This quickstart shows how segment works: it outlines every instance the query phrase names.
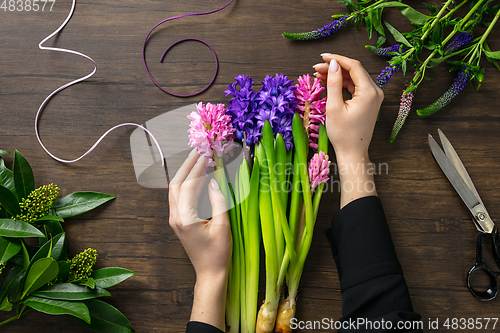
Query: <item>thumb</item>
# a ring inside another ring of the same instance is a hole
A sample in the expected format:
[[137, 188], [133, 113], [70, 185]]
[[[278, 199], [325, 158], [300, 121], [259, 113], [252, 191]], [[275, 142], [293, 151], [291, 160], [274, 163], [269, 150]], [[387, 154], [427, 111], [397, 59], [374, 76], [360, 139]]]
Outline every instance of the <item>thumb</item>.
[[327, 102], [326, 106], [327, 112], [343, 107], [344, 103], [342, 92], [343, 86], [343, 78], [341, 69], [337, 61], [332, 58], [330, 62], [327, 77]]
[[222, 214], [226, 214], [227, 211], [226, 200], [220, 189], [219, 185], [216, 180], [212, 178], [209, 185], [209, 197], [211, 204], [213, 213], [212, 214], [213, 217], [215, 217]]

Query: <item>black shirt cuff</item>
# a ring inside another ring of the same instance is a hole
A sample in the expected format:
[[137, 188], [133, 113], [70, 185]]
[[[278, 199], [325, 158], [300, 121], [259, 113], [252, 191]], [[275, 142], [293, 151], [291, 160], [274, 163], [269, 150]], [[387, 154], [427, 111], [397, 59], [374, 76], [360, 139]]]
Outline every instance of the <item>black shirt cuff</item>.
[[195, 321], [190, 321], [187, 325], [186, 329], [186, 333], [224, 333], [224, 332], [216, 327], [206, 323]]

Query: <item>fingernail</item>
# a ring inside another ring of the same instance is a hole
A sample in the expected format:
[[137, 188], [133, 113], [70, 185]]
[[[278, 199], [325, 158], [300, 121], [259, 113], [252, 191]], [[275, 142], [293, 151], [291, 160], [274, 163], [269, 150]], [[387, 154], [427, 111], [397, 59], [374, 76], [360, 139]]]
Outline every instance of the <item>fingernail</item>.
[[325, 64], [323, 63], [319, 63], [314, 65], [311, 67], [316, 68], [318, 66]]
[[324, 56], [329, 56], [333, 54], [330, 53], [323, 53], [319, 56], [323, 57]]
[[312, 74], [315, 76], [319, 74], [320, 73], [316, 72]]
[[221, 189], [220, 188], [217, 182], [213, 177], [210, 182], [210, 187], [211, 185], [212, 189], [217, 190]]
[[330, 62], [329, 68], [329, 72], [333, 73], [337, 72], [339, 67], [337, 61], [334, 59], [333, 58]]
[[190, 152], [188, 157], [190, 157], [196, 153], [197, 149], [198, 148], [195, 148]]
[[202, 155], [198, 158], [197, 163], [198, 163], [206, 156]]

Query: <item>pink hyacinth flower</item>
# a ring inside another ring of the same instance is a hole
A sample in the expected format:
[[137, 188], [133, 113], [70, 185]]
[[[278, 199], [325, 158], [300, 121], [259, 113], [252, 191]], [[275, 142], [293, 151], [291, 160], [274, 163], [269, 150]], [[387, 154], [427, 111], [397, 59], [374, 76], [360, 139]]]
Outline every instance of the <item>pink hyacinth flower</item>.
[[315, 151], [317, 151], [318, 144], [319, 124], [325, 124], [326, 112], [326, 98], [320, 98], [321, 93], [325, 88], [321, 84], [321, 80], [315, 77], [311, 84], [311, 76], [307, 74], [298, 78], [299, 84], [296, 85], [297, 89], [294, 92], [298, 102], [296, 108], [304, 121], [304, 126], [309, 136], [309, 146]]
[[324, 152], [320, 151], [319, 153], [315, 153], [309, 163], [308, 168], [309, 178], [311, 189], [316, 188], [319, 184], [327, 182], [329, 178], [330, 164], [329, 157]]
[[215, 167], [216, 163], [214, 159], [215, 155], [220, 158], [227, 153], [232, 153], [232, 149], [238, 146], [234, 142], [234, 129], [231, 122], [231, 117], [226, 112], [224, 104], [214, 104], [208, 103], [205, 105], [200, 102], [197, 106], [197, 111], [193, 111], [187, 118], [191, 120], [189, 132], [189, 145], [197, 150], [200, 155], [206, 156], [207, 160], [207, 166]]

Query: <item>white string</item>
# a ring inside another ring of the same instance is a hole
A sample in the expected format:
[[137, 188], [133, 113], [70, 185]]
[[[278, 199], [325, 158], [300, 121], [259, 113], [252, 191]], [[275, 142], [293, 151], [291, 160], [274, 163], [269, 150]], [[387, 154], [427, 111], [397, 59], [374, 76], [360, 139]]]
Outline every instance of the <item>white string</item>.
[[59, 158], [52, 154], [44, 145], [40, 137], [38, 129], [39, 118], [44, 108], [52, 97], [61, 91], [75, 84], [85, 80], [93, 76], [97, 70], [96, 62], [88, 56], [82, 53], [72, 50], [60, 48], [48, 47], [43, 46], [43, 44], [61, 31], [67, 24], [70, 20], [74, 12], [76, 4], [76, 0], [73, 0], [71, 9], [65, 21], [55, 31], [40, 42], [38, 46], [42, 50], [47, 50], [73, 54], [83, 57], [93, 63], [94, 69], [91, 73], [61, 86], [48, 95], [39, 107], [35, 117], [35, 132], [38, 142], [46, 153], [55, 160], [64, 163], [73, 163], [78, 161], [91, 153], [104, 138], [112, 131], [120, 127], [127, 126], [134, 126], [143, 129], [153, 140], [159, 151], [162, 163], [162, 166], [165, 166], [164, 155], [158, 142], [152, 133], [148, 129], [141, 125], [133, 123], [123, 123], [115, 126], [108, 130], [96, 141], [92, 147], [79, 157], [73, 160], [67, 160]]

